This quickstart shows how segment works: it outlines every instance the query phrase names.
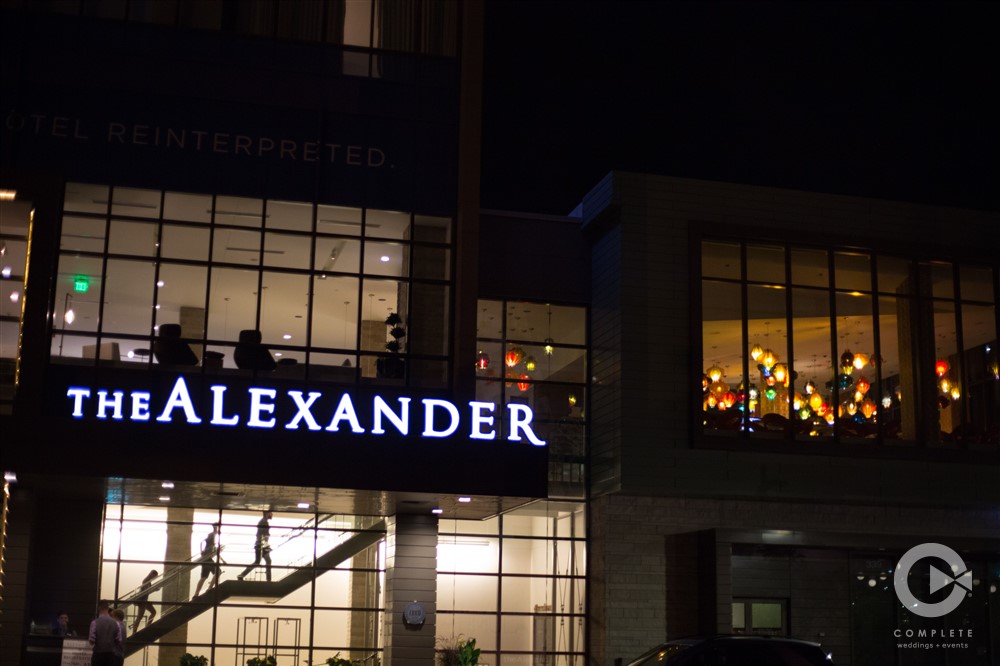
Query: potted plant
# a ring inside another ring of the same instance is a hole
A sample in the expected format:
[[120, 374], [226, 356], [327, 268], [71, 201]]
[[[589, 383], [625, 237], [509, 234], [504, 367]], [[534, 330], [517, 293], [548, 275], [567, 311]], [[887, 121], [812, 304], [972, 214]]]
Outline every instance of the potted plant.
[[204, 656], [196, 656], [190, 653], [184, 653], [179, 660], [179, 666], [208, 666], [208, 658]]
[[460, 635], [459, 637], [442, 643], [438, 653], [438, 662], [439, 666], [476, 666], [481, 650], [476, 647], [476, 638], [466, 639]]
[[376, 361], [376, 368], [378, 376], [382, 378], [403, 378], [405, 371], [405, 361], [400, 355], [404, 349], [402, 339], [407, 335], [402, 325], [403, 321], [398, 313], [393, 312], [389, 314], [385, 321], [385, 325], [389, 328], [388, 335], [391, 339], [386, 343], [385, 347], [389, 354], [380, 356]]
[[351, 660], [340, 657], [340, 651], [333, 656], [327, 659], [325, 663], [329, 666], [354, 666], [354, 664]]
[[276, 666], [277, 663], [275, 655], [269, 655], [264, 657], [254, 657], [247, 660], [247, 666]]

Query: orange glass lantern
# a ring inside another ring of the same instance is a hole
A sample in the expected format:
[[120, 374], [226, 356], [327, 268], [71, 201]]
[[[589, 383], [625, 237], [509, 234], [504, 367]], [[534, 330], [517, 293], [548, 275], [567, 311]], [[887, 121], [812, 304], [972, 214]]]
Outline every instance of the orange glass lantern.
[[759, 360], [764, 353], [764, 351], [760, 344], [755, 343], [752, 347], [750, 351], [750, 356], [755, 362]]
[[759, 359], [765, 367], [770, 368], [774, 366], [777, 361], [777, 355], [770, 349], [766, 349], [760, 359]]
[[727, 391], [722, 397], [722, 402], [726, 408], [731, 408], [735, 404], [736, 400], [736, 395], [731, 391]]
[[777, 382], [784, 384], [788, 376], [787, 371], [787, 365], [783, 363], [779, 363], [774, 366], [773, 371], [773, 375]]
[[866, 366], [869, 362], [869, 358], [866, 354], [860, 353], [856, 353], [853, 358], [853, 364], [854, 368], [860, 370]]
[[824, 403], [822, 395], [818, 393], [812, 393], [809, 399], [809, 405], [814, 411], [818, 411]]
[[858, 380], [855, 385], [856, 390], [862, 394], [866, 394], [870, 388], [870, 384], [868, 380], [862, 375]]
[[861, 411], [865, 418], [868, 419], [872, 417], [876, 410], [875, 404], [870, 400], [864, 400], [861, 404]]
[[707, 369], [706, 373], [713, 384], [714, 383], [719, 381], [723, 375], [723, 370], [719, 367], [715, 365]]
[[937, 376], [941, 377], [951, 368], [947, 361], [943, 360], [938, 360], [935, 364], [935, 371]]
[[526, 392], [530, 388], [531, 384], [526, 380], [530, 380], [530, 376], [526, 374], [522, 374], [520, 377], [521, 382], [520, 380], [517, 384], [517, 388], [522, 392]]

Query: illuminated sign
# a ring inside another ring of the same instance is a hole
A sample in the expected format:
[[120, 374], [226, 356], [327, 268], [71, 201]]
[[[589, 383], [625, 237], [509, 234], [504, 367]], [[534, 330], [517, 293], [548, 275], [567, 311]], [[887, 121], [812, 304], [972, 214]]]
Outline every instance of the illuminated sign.
[[88, 291], [89, 287], [89, 278], [86, 276], [79, 275], [74, 277], [74, 292], [84, 293]]
[[[72, 418], [92, 417], [101, 420], [254, 428], [379, 435], [395, 432], [403, 436], [411, 435], [411, 424], [415, 424], [414, 435], [426, 438], [444, 438], [460, 434], [476, 440], [498, 440], [495, 423], [496, 403], [472, 401], [461, 407], [446, 399], [398, 397], [387, 400], [376, 394], [361, 404], [362, 399], [345, 392], [332, 396], [319, 391], [283, 390], [267, 387], [250, 387], [230, 392], [230, 387], [218, 383], [210, 386], [211, 399], [203, 401], [193, 399], [185, 379], [178, 376], [165, 400], [156, 400], [150, 391], [113, 389], [70, 386], [66, 391]], [[514, 442], [528, 441], [535, 446], [547, 445], [532, 430], [533, 413], [529, 405], [508, 403], [508, 433], [503, 439]]]

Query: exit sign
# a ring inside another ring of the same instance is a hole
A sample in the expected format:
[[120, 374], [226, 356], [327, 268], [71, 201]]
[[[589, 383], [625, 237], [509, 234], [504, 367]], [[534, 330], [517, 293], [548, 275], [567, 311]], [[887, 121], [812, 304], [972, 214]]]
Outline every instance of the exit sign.
[[85, 276], [74, 276], [74, 291], [82, 293], [87, 292], [89, 288], [89, 279]]

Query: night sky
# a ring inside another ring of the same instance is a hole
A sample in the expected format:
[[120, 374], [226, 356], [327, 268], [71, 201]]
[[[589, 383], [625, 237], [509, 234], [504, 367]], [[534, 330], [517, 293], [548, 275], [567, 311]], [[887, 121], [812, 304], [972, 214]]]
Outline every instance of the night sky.
[[735, 3], [517, 2], [486, 0], [483, 139], [483, 208], [567, 214], [600, 178], [614, 169], [975, 208], [1000, 210], [1000, 73], [1000, 3]]

